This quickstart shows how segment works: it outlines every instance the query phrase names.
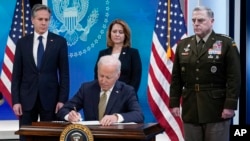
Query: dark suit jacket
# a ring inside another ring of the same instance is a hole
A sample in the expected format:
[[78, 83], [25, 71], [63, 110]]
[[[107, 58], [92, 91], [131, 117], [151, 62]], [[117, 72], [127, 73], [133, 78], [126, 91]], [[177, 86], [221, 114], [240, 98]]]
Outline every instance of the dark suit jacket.
[[[208, 123], [222, 121], [221, 114], [224, 109], [237, 109], [237, 104], [240, 91], [241, 82], [240, 59], [239, 53], [235, 43], [230, 37], [212, 32], [205, 44], [199, 55], [196, 51], [196, 40], [194, 35], [179, 42], [176, 51], [173, 69], [172, 72], [172, 80], [170, 90], [170, 107], [180, 107], [180, 99], [182, 96], [182, 118], [184, 122], [195, 123]], [[199, 91], [195, 90], [195, 84], [199, 84]]]
[[[105, 114], [111, 115], [117, 113], [122, 115], [124, 119], [124, 122], [133, 122], [142, 123], [144, 119], [144, 117], [137, 99], [136, 94], [134, 90], [131, 86], [127, 85], [123, 82], [117, 81], [113, 88], [113, 89], [110, 95], [106, 109]], [[94, 81], [83, 83], [78, 91], [73, 97], [72, 99], [65, 103], [63, 107], [59, 110], [58, 115], [59, 119], [64, 120], [65, 115], [67, 114], [76, 107], [77, 111], [83, 109], [84, 117], [85, 120], [88, 121], [94, 120], [98, 120], [98, 104], [99, 102], [101, 89], [97, 80], [94, 80]]]
[[17, 41], [14, 62], [12, 78], [12, 85], [11, 89], [12, 97], [12, 101], [13, 105], [21, 102], [23, 110], [28, 110], [32, 109], [37, 98], [39, 96], [44, 109], [47, 110], [54, 110], [57, 102], [65, 102], [68, 100], [69, 92], [69, 69], [67, 44], [66, 40], [62, 37], [55, 34], [49, 32], [48, 34], [46, 48], [43, 58], [40, 71], [38, 69], [35, 63], [33, 55], [33, 40], [34, 34], [28, 35], [24, 37]]
[[[142, 65], [140, 56], [138, 50], [134, 48], [130, 48], [126, 47], [127, 48], [122, 48], [121, 55], [120, 53], [119, 59], [121, 62], [121, 72], [120, 76], [119, 81], [122, 81], [129, 85], [133, 86], [136, 92], [138, 91], [140, 85], [142, 70]], [[109, 48], [102, 50], [99, 53], [95, 68], [94, 72], [95, 72], [94, 78], [97, 79], [97, 64], [100, 58], [101, 57], [107, 55], [111, 55], [112, 51], [112, 48], [109, 47]]]

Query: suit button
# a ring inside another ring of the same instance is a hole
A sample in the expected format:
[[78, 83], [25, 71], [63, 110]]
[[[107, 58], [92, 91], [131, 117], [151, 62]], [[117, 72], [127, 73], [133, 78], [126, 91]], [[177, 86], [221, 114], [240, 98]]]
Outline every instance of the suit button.
[[199, 72], [199, 69], [197, 67], [196, 72]]
[[199, 77], [196, 77], [196, 80], [199, 80]]
[[197, 60], [196, 63], [199, 63], [201, 61]]

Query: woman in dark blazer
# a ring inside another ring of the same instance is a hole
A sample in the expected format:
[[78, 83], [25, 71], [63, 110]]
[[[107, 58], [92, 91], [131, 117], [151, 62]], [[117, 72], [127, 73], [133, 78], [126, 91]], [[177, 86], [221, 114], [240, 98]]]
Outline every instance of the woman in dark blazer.
[[[141, 59], [138, 50], [134, 48], [131, 48], [131, 33], [128, 24], [124, 21], [119, 19], [115, 19], [109, 26], [107, 33], [107, 48], [100, 51], [96, 62], [98, 62], [99, 58], [105, 55], [108, 55], [113, 54], [111, 55], [118, 57], [121, 62], [121, 72], [120, 76], [119, 81], [122, 81], [134, 87], [135, 91], [137, 92], [139, 88], [141, 79], [142, 67]], [[94, 74], [94, 78], [97, 79], [97, 64], [95, 65]]]

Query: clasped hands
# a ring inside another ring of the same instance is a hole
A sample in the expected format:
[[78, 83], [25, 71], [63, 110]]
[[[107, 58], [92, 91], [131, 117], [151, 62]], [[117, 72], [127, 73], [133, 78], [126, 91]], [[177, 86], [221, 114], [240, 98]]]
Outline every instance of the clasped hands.
[[[118, 119], [118, 118], [115, 114], [113, 115], [106, 115], [99, 121], [102, 126], [108, 126], [114, 123], [117, 123]], [[81, 114], [74, 110], [73, 110], [69, 112], [68, 117], [68, 121], [71, 122], [77, 122], [82, 121], [82, 119]]]

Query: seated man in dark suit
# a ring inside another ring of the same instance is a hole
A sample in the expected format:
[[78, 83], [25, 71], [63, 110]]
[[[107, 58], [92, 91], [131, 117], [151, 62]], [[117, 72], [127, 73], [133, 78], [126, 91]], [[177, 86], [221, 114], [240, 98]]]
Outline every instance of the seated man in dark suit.
[[[83, 109], [85, 121], [98, 120], [100, 121], [101, 125], [107, 126], [113, 123], [122, 122], [132, 122], [141, 123], [144, 121], [144, 117], [138, 101], [136, 95], [134, 88], [122, 82], [117, 81], [120, 75], [120, 69], [121, 65], [120, 61], [116, 58], [110, 55], [105, 56], [101, 57], [98, 63], [98, 80], [90, 81], [92, 82], [83, 83], [77, 93], [67, 102], [64, 105], [57, 114], [60, 120], [64, 120], [74, 122], [81, 120], [81, 115], [77, 111]], [[104, 100], [100, 100], [104, 97]]]

